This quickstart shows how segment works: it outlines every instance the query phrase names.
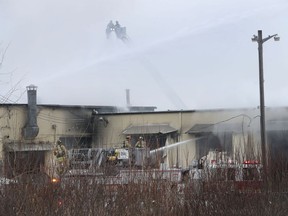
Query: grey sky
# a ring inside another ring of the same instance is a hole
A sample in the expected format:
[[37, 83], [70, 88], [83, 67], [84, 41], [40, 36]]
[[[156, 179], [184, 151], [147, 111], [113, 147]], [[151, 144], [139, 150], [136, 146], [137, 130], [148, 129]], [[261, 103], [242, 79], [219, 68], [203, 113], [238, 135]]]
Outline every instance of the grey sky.
[[[281, 38], [280, 42], [269, 41], [264, 44], [265, 101], [267, 106], [287, 106], [288, 78], [288, 56], [287, 52], [288, 44], [287, 14], [288, 0], [230, 0], [179, 0], [85, 0], [81, 1], [69, 0], [28, 0], [24, 1], [8, 0], [0, 0], [0, 22], [1, 32], [0, 39], [2, 49], [10, 43], [1, 72], [10, 74], [1, 74], [1, 95], [8, 96], [7, 92], [18, 82], [17, 89], [9, 98], [14, 102], [23, 94], [18, 102], [26, 103], [25, 87], [30, 84], [38, 85], [38, 102], [44, 104], [97, 105], [108, 105], [125, 106], [125, 89], [130, 89], [131, 105], [148, 105], [157, 106], [158, 110], [177, 109], [196, 109], [256, 107], [259, 103], [258, 62], [257, 43], [252, 43], [251, 38], [259, 29], [263, 30], [263, 37], [277, 33]], [[131, 42], [126, 45], [114, 37], [107, 41], [105, 34], [106, 25], [110, 20], [119, 21], [121, 25], [126, 26]]]

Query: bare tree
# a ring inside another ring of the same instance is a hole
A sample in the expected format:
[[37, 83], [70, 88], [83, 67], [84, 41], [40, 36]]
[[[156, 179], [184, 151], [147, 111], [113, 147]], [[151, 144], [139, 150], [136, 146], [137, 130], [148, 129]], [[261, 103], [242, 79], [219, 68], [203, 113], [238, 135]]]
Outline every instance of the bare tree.
[[[20, 100], [25, 91], [22, 91], [19, 96], [18, 94], [15, 98], [17, 99], [12, 99], [12, 98], [16, 92], [20, 90], [19, 88], [20, 82], [21, 84], [22, 79], [13, 84], [12, 79], [13, 71], [14, 73], [16, 69], [13, 70], [8, 72], [4, 71], [3, 67], [6, 54], [10, 45], [10, 43], [6, 46], [3, 45], [3, 43], [0, 43], [0, 84], [3, 85], [9, 84], [10, 85], [7, 92], [3, 94], [2, 92], [0, 95], [0, 103], [15, 103]], [[8, 81], [7, 78], [5, 76], [9, 76]]]
[[0, 68], [1, 68], [4, 61], [4, 58], [10, 44], [9, 44], [4, 48], [2, 48], [2, 43], [0, 43]]

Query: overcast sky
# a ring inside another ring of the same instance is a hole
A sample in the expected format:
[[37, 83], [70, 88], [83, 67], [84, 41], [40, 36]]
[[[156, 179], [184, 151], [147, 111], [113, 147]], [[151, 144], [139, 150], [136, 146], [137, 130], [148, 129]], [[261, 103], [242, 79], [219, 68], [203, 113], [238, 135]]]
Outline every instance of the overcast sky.
[[[264, 60], [265, 100], [266, 106], [288, 106], [288, 30], [287, 26], [288, 14], [288, 0], [282, 0], [156, 0], [41, 0], [27, 0], [23, 1], [11, 0], [0, 0], [0, 44], [2, 53], [8, 47], [1, 69], [0, 82], [1, 100], [8, 98], [7, 102], [27, 103], [26, 86], [32, 84], [38, 86], [38, 103], [45, 104], [76, 105], [112, 105], [124, 107], [126, 104], [125, 89], [130, 89], [131, 104], [137, 106], [156, 106], [159, 110], [192, 109], [207, 109], [257, 107], [259, 103], [259, 80], [257, 43], [252, 43], [251, 38], [259, 30], [263, 30], [263, 37], [279, 33], [281, 40], [276, 43], [272, 39], [264, 43]], [[107, 41], [105, 33], [106, 26], [110, 20], [118, 21], [122, 26], [126, 26], [130, 41], [127, 45], [114, 36]]]

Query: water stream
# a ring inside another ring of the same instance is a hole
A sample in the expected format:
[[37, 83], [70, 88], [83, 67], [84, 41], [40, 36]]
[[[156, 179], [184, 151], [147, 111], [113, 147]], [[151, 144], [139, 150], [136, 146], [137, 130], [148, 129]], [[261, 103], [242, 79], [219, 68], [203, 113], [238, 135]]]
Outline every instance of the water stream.
[[176, 147], [181, 145], [186, 144], [192, 141], [197, 141], [195, 140], [203, 139], [201, 137], [199, 138], [195, 138], [183, 141], [178, 142], [173, 144], [161, 147], [150, 151], [150, 154], [153, 154], [157, 152], [165, 150]]

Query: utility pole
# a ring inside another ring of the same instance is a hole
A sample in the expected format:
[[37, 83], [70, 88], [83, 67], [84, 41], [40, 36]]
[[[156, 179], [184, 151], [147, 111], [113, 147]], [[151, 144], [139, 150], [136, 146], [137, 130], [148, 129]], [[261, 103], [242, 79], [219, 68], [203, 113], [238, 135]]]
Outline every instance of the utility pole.
[[267, 162], [266, 139], [265, 118], [265, 111], [264, 84], [263, 63], [263, 43], [272, 38], [274, 38], [275, 41], [279, 41], [281, 39], [276, 34], [269, 36], [263, 39], [262, 36], [262, 30], [258, 30], [258, 36], [254, 35], [252, 39], [252, 42], [257, 42], [258, 44], [259, 65], [259, 80], [260, 100], [260, 124], [261, 142], [262, 160], [264, 175], [264, 182], [267, 183]]

